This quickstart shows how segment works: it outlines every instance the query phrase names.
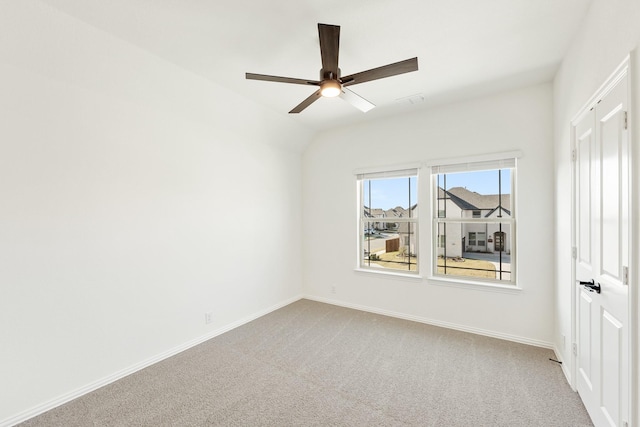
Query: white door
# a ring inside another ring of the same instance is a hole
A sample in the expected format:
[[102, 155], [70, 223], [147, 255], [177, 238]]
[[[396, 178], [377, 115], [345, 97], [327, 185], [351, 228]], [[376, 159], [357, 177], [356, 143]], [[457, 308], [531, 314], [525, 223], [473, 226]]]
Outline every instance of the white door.
[[[627, 126], [627, 102], [628, 78], [626, 74], [575, 126], [575, 216], [576, 256], [575, 265], [576, 291], [577, 389], [595, 425], [625, 427], [629, 419], [629, 403], [630, 373], [628, 282], [629, 248], [629, 140]], [[596, 290], [599, 285], [601, 293]]]

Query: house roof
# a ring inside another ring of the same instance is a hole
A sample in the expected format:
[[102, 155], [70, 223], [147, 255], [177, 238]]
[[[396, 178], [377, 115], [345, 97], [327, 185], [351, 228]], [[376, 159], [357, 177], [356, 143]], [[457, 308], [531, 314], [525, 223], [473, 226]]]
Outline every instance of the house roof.
[[[510, 206], [510, 194], [496, 195], [483, 195], [466, 189], [462, 187], [455, 187], [449, 190], [445, 190], [439, 187], [439, 199], [451, 200], [455, 204], [462, 210], [491, 210], [484, 216], [487, 217], [491, 215], [502, 205], [502, 210], [511, 216], [511, 211], [504, 206]], [[364, 215], [373, 218], [397, 218], [408, 217], [409, 210], [400, 206], [384, 210], [379, 208], [371, 208], [364, 206]], [[410, 207], [412, 211], [417, 209], [418, 203]]]
[[439, 198], [444, 199], [448, 199], [450, 200], [463, 210], [472, 210], [479, 209], [474, 205], [458, 196], [447, 191], [445, 191], [441, 188], [439, 188]]
[[510, 206], [510, 194], [502, 194], [501, 196], [497, 194], [489, 195], [484, 195], [468, 190], [463, 187], [455, 187], [448, 190], [447, 193], [464, 201], [473, 207], [463, 207], [459, 205], [462, 209], [495, 209], [500, 205], [504, 206]]
[[[485, 216], [485, 218], [487, 218], [489, 217], [499, 209], [499, 207], [496, 207], [488, 212]], [[511, 213], [509, 209], [505, 209], [504, 207], [500, 209], [511, 217]]]
[[384, 216], [385, 211], [382, 209], [378, 208], [374, 208], [372, 209], [366, 206], [364, 206], [364, 216], [374, 218], [380, 218]]
[[[415, 211], [417, 208], [417, 204], [415, 204], [408, 209], [398, 206], [386, 210], [378, 208], [374, 208], [372, 209], [366, 206], [364, 208], [364, 214], [366, 217], [377, 218], [402, 218], [409, 217], [409, 211]], [[411, 215], [415, 217], [415, 213]]]

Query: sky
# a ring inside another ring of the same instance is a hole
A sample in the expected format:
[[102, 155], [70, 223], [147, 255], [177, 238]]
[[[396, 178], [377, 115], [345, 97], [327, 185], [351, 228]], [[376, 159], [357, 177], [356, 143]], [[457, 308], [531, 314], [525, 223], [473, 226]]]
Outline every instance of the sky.
[[[409, 205], [409, 194], [411, 198], [411, 206], [418, 202], [417, 193], [417, 182], [415, 177], [411, 178], [392, 178], [369, 180], [364, 181], [364, 205], [376, 208], [388, 209], [401, 206], [407, 209]], [[499, 190], [498, 183], [498, 170], [446, 174], [446, 189], [457, 187], [465, 187], [469, 190], [485, 195], [492, 194], [498, 194]], [[502, 188], [502, 194], [511, 194], [511, 184], [510, 169], [503, 169], [501, 174]], [[444, 188], [444, 175], [440, 175], [439, 185]]]

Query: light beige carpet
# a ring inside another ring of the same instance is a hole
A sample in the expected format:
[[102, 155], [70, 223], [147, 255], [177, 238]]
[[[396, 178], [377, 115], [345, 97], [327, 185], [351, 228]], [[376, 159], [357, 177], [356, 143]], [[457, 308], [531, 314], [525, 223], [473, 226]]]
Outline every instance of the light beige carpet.
[[570, 389], [558, 365], [548, 359], [554, 354], [548, 350], [305, 300], [301, 300], [26, 422], [24, 426], [408, 426], [542, 426], [547, 427], [592, 426], [590, 420], [577, 394]]

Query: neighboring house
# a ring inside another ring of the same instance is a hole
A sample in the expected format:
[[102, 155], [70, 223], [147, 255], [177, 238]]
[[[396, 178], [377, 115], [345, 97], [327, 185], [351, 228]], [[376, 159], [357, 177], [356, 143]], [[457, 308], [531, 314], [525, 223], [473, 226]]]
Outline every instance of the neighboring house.
[[[511, 253], [511, 242], [510, 235], [511, 231], [508, 224], [490, 223], [471, 223], [441, 224], [438, 235], [438, 255], [445, 255], [445, 248], [447, 257], [455, 257], [462, 256], [464, 252], [474, 251], [479, 252], [496, 252], [503, 251], [507, 253]], [[462, 187], [455, 187], [445, 191], [440, 187], [437, 203], [438, 218], [467, 218], [474, 219], [511, 217], [511, 210], [506, 208], [511, 206], [510, 195], [482, 195]]]
[[[491, 223], [461, 222], [461, 223], [439, 224], [437, 247], [438, 255], [445, 255], [449, 257], [462, 257], [464, 252], [500, 252], [511, 253], [510, 224]], [[466, 218], [473, 219], [511, 217], [511, 210], [507, 208], [511, 206], [510, 195], [484, 195], [470, 191], [462, 187], [455, 187], [448, 190], [440, 189], [436, 206], [438, 218]], [[399, 206], [391, 209], [385, 210], [377, 208], [371, 208], [364, 206], [364, 213], [365, 217], [371, 218], [371, 223], [365, 224], [365, 228], [398, 233], [401, 239], [401, 245], [410, 245], [410, 251], [414, 254], [415, 234], [409, 232], [409, 224], [405, 222], [393, 222], [394, 218], [409, 218], [409, 210]], [[411, 217], [417, 217], [417, 203], [411, 207]]]
[[404, 246], [409, 246], [411, 253], [415, 253], [415, 233], [410, 233], [409, 224], [405, 222], [398, 222], [393, 220], [396, 218], [417, 218], [418, 214], [418, 207], [416, 203], [409, 210], [400, 206], [386, 210], [375, 208], [364, 207], [364, 216], [371, 219], [371, 222], [365, 224], [365, 230], [373, 228], [377, 231], [384, 231], [400, 235], [401, 240], [400, 244]]
[[378, 219], [385, 218], [385, 210], [378, 208], [370, 208], [364, 205], [364, 216], [371, 219], [370, 223], [365, 224], [365, 229], [369, 229], [382, 230], [384, 229], [384, 222], [376, 221]]
[[[415, 229], [410, 228], [411, 223], [403, 222], [395, 223], [393, 230], [399, 234], [401, 239], [400, 245], [409, 246], [409, 253], [414, 254], [416, 253], [416, 240]], [[415, 204], [408, 210], [401, 208], [403, 214], [398, 216], [405, 217], [418, 218], [418, 206], [419, 205]], [[396, 210], [399, 208], [395, 208]], [[392, 230], [391, 228], [388, 229]]]
[[386, 221], [384, 224], [384, 229], [391, 231], [398, 232], [400, 229], [400, 223], [393, 221], [396, 218], [405, 218], [409, 216], [408, 210], [400, 206], [394, 207], [396, 208], [389, 209], [384, 212]]

